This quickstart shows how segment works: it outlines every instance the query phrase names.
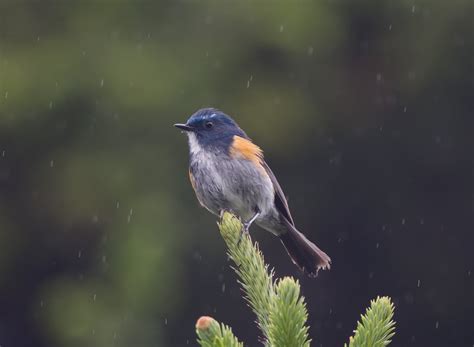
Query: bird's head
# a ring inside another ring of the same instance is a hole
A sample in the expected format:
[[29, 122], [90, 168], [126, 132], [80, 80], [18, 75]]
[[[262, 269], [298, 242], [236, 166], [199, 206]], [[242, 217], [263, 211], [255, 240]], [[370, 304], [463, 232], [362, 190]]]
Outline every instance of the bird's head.
[[[194, 149], [224, 149], [228, 147], [232, 141], [235, 135], [246, 138], [248, 137], [232, 118], [221, 111], [214, 108], [205, 108], [199, 110], [192, 115], [185, 124], [175, 124], [174, 126], [184, 131], [188, 136], [190, 141], [191, 151]], [[194, 146], [197, 148], [192, 148]]]

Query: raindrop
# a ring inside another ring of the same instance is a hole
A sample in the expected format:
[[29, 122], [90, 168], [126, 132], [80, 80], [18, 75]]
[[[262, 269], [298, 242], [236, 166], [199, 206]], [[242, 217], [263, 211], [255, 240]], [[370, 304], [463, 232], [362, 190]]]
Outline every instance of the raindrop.
[[407, 107], [405, 106], [403, 110], [404, 113], [408, 112], [407, 111]]
[[6, 151], [7, 150], [2, 150], [2, 157], [5, 157]]
[[100, 83], [100, 87], [103, 87], [104, 85], [104, 79], [101, 79]]
[[8, 95], [9, 93], [7, 90], [5, 93], [5, 99], [8, 99]]
[[439, 327], [439, 321], [436, 321], [435, 328], [438, 329]]
[[313, 55], [314, 51], [314, 48], [311, 46], [309, 46], [307, 52], [309, 56]]
[[390, 32], [392, 29], [392, 24], [390, 24], [388, 28]]
[[107, 258], [106, 255], [103, 255], [102, 258], [102, 262], [105, 263], [106, 263]]
[[133, 214], [133, 208], [131, 208], [129, 214], [131, 217]]
[[93, 301], [97, 301], [96, 300], [97, 295], [95, 293], [93, 296]]
[[116, 208], [118, 209], [120, 207], [120, 203], [118, 200], [116, 203]]
[[401, 223], [403, 224], [401, 225], [405, 225], [406, 221], [405, 218], [403, 218]]
[[420, 220], [420, 224], [423, 225], [424, 225], [424, 220], [422, 217]]
[[49, 109], [52, 109], [53, 105], [53, 103], [51, 100], [49, 103]]
[[41, 308], [44, 307], [44, 303], [42, 299], [40, 302], [40, 306]]
[[167, 318], [165, 318], [164, 323], [166, 326], [168, 323], [168, 322]]
[[417, 282], [417, 286], [419, 289], [421, 285], [421, 281], [419, 278]]
[[414, 13], [415, 13], [416, 7], [414, 4], [411, 9], [411, 12]]
[[50, 166], [51, 168], [54, 167], [54, 160], [51, 160], [50, 162]]
[[225, 283], [223, 283], [222, 286], [221, 291], [222, 289], [222, 293], [224, 293], [226, 288]]
[[376, 243], [376, 249], [380, 248], [379, 247], [379, 243]]
[[282, 32], [284, 31], [284, 26], [282, 25], [280, 25], [280, 27], [279, 31]]
[[250, 83], [253, 79], [253, 75], [250, 75], [249, 79], [247, 81], [247, 88], [251, 87], [250, 86]]
[[82, 254], [82, 250], [79, 250], [78, 253], [78, 258], [81, 258]]

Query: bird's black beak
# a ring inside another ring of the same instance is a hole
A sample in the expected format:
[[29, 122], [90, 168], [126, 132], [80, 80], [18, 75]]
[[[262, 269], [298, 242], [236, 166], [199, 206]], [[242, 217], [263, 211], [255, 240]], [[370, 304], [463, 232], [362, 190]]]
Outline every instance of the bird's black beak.
[[175, 126], [175, 127], [180, 129], [184, 131], [192, 131], [195, 129], [185, 124], [182, 124], [178, 123], [173, 125]]

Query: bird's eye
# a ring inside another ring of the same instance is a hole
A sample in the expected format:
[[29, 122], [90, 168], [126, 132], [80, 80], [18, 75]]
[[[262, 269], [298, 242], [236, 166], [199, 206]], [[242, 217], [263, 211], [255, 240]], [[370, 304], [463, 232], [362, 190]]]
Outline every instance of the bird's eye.
[[213, 127], [214, 124], [213, 123], [209, 121], [210, 122], [206, 122], [205, 125], [205, 127], [209, 129]]

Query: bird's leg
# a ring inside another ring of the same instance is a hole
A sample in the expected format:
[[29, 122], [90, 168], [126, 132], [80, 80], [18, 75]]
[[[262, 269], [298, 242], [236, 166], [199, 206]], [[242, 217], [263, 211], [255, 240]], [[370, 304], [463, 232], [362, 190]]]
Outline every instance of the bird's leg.
[[247, 222], [243, 224], [244, 226], [244, 230], [247, 232], [249, 232], [249, 229], [252, 223], [259, 217], [260, 213], [261, 212], [257, 210], [254, 216]]
[[249, 229], [252, 223], [259, 217], [260, 213], [260, 212], [257, 208], [254, 216], [248, 221], [243, 223], [243, 227], [240, 233], [237, 245], [241, 243], [240, 242], [244, 233], [244, 232], [248, 234], [249, 233]]

